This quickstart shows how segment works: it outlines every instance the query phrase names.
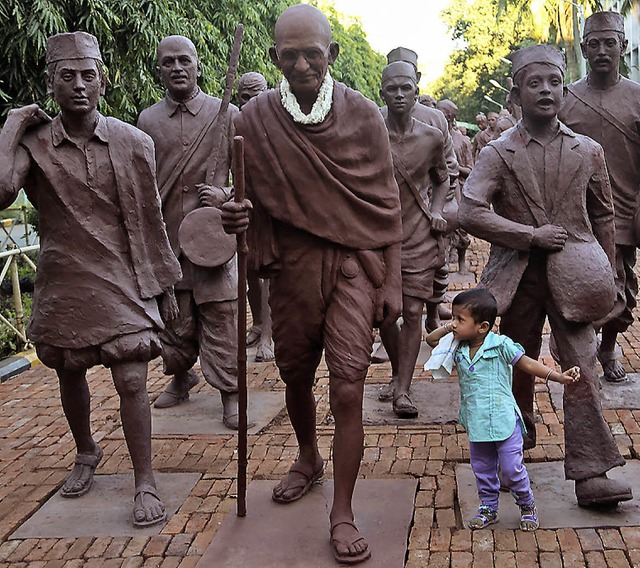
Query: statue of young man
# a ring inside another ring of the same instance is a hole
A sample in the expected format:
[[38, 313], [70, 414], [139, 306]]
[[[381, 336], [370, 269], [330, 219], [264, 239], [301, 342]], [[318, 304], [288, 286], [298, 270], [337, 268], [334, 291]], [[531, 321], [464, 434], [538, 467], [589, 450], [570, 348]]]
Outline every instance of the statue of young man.
[[615, 222], [617, 299], [612, 312], [595, 326], [603, 329], [598, 355], [606, 380], [613, 382], [625, 380], [626, 374], [615, 353], [617, 335], [627, 330], [634, 321], [633, 312], [637, 304], [638, 282], [634, 270], [636, 259], [636, 247], [640, 241], [634, 221], [639, 206], [640, 176], [640, 85], [620, 75], [619, 70], [620, 59], [627, 47], [622, 16], [614, 12], [596, 12], [586, 19], [581, 47], [583, 55], [589, 62], [589, 74], [584, 78], [568, 86], [568, 93], [560, 113], [560, 119], [575, 131], [593, 138], [603, 146], [614, 202]]
[[412, 109], [417, 98], [418, 88], [415, 68], [407, 62], [393, 62], [383, 70], [380, 94], [388, 109], [385, 121], [388, 130], [396, 180], [400, 190], [403, 234], [401, 267], [402, 275], [403, 322], [399, 330], [395, 324], [380, 327], [380, 333], [397, 376], [394, 380], [393, 410], [399, 418], [414, 418], [419, 414], [409, 393], [422, 335], [422, 315], [424, 304], [432, 298], [435, 272], [445, 264], [445, 249], [442, 235], [447, 225], [442, 213], [449, 188], [449, 174], [445, 157], [443, 136], [440, 131], [412, 117]]
[[[450, 189], [447, 195], [445, 209], [445, 219], [450, 220], [457, 215], [457, 207], [454, 201], [458, 175], [458, 166], [452, 141], [444, 115], [435, 108], [435, 104], [422, 104], [415, 101], [412, 107], [412, 116], [421, 122], [438, 129], [443, 135], [445, 154], [450, 177]], [[440, 318], [451, 319], [451, 313], [443, 304], [448, 285], [448, 267], [445, 263], [437, 269], [433, 281], [433, 296], [426, 304], [427, 316], [425, 322], [425, 326], [428, 331], [440, 326]], [[387, 63], [391, 63], [401, 61], [409, 63], [414, 67], [418, 83], [420, 82], [421, 74], [418, 70], [417, 53], [410, 49], [403, 47], [398, 47], [387, 53]], [[395, 385], [393, 378], [389, 383], [381, 388], [378, 395], [379, 401], [389, 401], [393, 400]], [[374, 357], [381, 355], [384, 350], [393, 349], [393, 346], [386, 346], [383, 338], [380, 348], [374, 353]], [[384, 118], [389, 110], [384, 105], [380, 110]], [[392, 369], [393, 376], [397, 376], [397, 369]], [[389, 355], [391, 360], [396, 359], [395, 355]]]
[[172, 285], [180, 278], [180, 267], [170, 248], [161, 215], [151, 139], [136, 128], [99, 114], [96, 106], [107, 85], [96, 37], [83, 32], [53, 35], [47, 42], [47, 87], [60, 106], [61, 112], [51, 121], [36, 104], [10, 111], [0, 137], [0, 207], [9, 206], [22, 186], [39, 213], [41, 246], [29, 333], [41, 361], [57, 372], [63, 409], [78, 450], [74, 466], [60, 490], [62, 497], [81, 497], [92, 487], [94, 471], [104, 454], [90, 433], [90, 395], [86, 377], [87, 369], [100, 363], [110, 368], [121, 403], [120, 409], [124, 433], [134, 470], [135, 488], [133, 523], [140, 528], [164, 521], [166, 511], [157, 491], [151, 464], [151, 419], [146, 384], [148, 361], [160, 354], [159, 330], [175, 313]]
[[[630, 485], [607, 478], [606, 471], [625, 463], [602, 413], [598, 380], [595, 370], [596, 339], [592, 322], [607, 314], [614, 302], [615, 290], [612, 267], [615, 263], [613, 202], [602, 147], [588, 137], [575, 134], [556, 118], [563, 99], [564, 55], [551, 45], [536, 45], [512, 53], [514, 85], [511, 92], [514, 103], [522, 107], [523, 120], [483, 150], [465, 186], [459, 214], [461, 225], [471, 233], [492, 243], [490, 255], [479, 283], [493, 292], [498, 303], [501, 332], [523, 346], [527, 355], [537, 359], [540, 353], [543, 326], [547, 317], [557, 342], [561, 368], [565, 370], [576, 365], [580, 367], [581, 381], [564, 388], [565, 476], [574, 481], [578, 505], [610, 505], [633, 498]], [[526, 425], [525, 449], [535, 446], [536, 434], [533, 407], [535, 378], [515, 369], [512, 388]]]
[[[247, 334], [247, 346], [256, 346], [256, 353], [255, 358], [256, 362], [264, 362], [274, 360], [272, 337], [272, 326], [270, 308], [268, 304], [269, 292], [269, 279], [260, 278], [256, 270], [249, 268], [247, 274], [248, 291], [247, 296], [252, 316], [252, 325]], [[247, 72], [239, 79], [237, 96], [240, 110], [250, 100], [268, 89], [267, 82], [263, 75], [257, 72]]]
[[322, 475], [325, 466], [317, 447], [314, 378], [324, 348], [329, 375], [331, 410], [336, 422], [333, 449], [334, 497], [330, 514], [331, 540], [337, 561], [354, 564], [371, 556], [367, 541], [354, 524], [352, 498], [363, 450], [362, 399], [372, 344], [373, 322], [395, 322], [401, 311], [400, 247], [402, 232], [398, 188], [394, 178], [387, 132], [377, 107], [360, 94], [333, 80], [327, 70], [339, 54], [338, 44], [332, 41], [330, 23], [318, 9], [301, 3], [284, 10], [275, 25], [275, 43], [269, 54], [284, 76], [279, 87], [249, 101], [235, 121], [237, 132], [244, 137], [248, 200], [241, 204], [229, 202], [223, 205], [223, 223], [230, 232], [243, 230], [249, 222], [248, 209], [254, 204], [249, 235], [250, 263], [263, 272], [271, 272], [271, 302], [276, 362], [286, 387], [287, 409], [300, 447], [299, 457], [272, 493], [277, 503], [289, 503], [301, 498]]
[[[223, 121], [210, 121], [219, 112], [221, 100], [202, 93], [196, 82], [202, 70], [193, 42], [184, 36], [168, 36], [158, 44], [158, 72], [166, 90], [165, 98], [139, 114], [138, 127], [150, 135], [154, 141], [163, 214], [171, 245], [182, 266], [183, 278], [175, 287], [180, 316], [168, 324], [161, 336], [165, 373], [174, 377], [154, 404], [157, 408], [173, 407], [189, 399], [189, 390], [200, 380], [192, 368], [199, 356], [204, 379], [220, 392], [223, 405], [223, 423], [230, 429], [238, 429], [237, 361], [237, 272], [235, 256], [220, 266], [202, 266], [192, 262], [182, 250], [179, 240], [180, 227], [189, 213], [202, 207], [218, 207], [231, 197], [229, 182], [233, 120], [238, 108], [231, 105]], [[221, 140], [215, 137], [219, 128], [223, 129]], [[212, 156], [217, 156], [216, 164], [212, 163]], [[212, 241], [212, 248], [219, 246]]]

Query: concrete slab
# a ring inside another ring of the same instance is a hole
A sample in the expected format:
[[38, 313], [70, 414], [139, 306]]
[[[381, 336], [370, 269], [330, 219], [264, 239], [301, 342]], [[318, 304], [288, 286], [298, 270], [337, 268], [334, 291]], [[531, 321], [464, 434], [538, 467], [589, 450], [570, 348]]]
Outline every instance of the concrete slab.
[[[197, 566], [199, 568], [244, 568], [252, 566], [263, 568], [337, 568], [330, 543], [328, 514], [333, 496], [333, 482], [329, 481], [316, 485], [302, 500], [284, 506], [273, 502], [271, 496], [274, 481], [253, 481], [248, 488], [247, 503], [248, 515], [239, 519], [234, 512], [228, 514]], [[357, 481], [354, 497], [354, 509], [356, 513], [356, 523], [367, 539], [372, 551], [372, 558], [363, 565], [369, 568], [403, 568], [417, 487], [417, 480], [366, 480]]]
[[449, 284], [453, 286], [456, 285], [462, 286], [467, 285], [475, 286], [476, 282], [475, 274], [471, 272], [467, 272], [466, 274], [462, 274], [456, 271], [457, 272], [449, 272], [448, 279], [449, 277]]
[[[177, 406], [164, 409], [157, 409], [152, 406], [152, 434], [157, 436], [168, 435], [188, 436], [193, 435], [230, 435], [236, 433], [223, 425], [222, 420], [222, 403], [218, 392], [207, 385], [199, 392], [191, 393], [188, 401]], [[285, 407], [284, 391], [265, 391], [249, 390], [248, 395], [248, 404], [249, 434], [257, 434], [271, 422]], [[120, 426], [111, 436], [115, 437], [123, 437], [123, 431]]]
[[[623, 468], [615, 468], [607, 473], [611, 478], [624, 480], [632, 485], [636, 499], [622, 503], [613, 511], [598, 511], [579, 507], [575, 499], [574, 482], [564, 479], [564, 462], [526, 463], [539, 515], [541, 528], [549, 529], [568, 528], [587, 528], [636, 526], [640, 524], [640, 462], [636, 460], [629, 460]], [[458, 490], [458, 497], [462, 518], [465, 523], [476, 514], [479, 503], [474, 475], [469, 464], [456, 464], [456, 478]], [[487, 528], [494, 529], [517, 529], [519, 525], [519, 510], [510, 494], [501, 492], [499, 522]]]
[[[626, 381], [619, 383], [611, 383], [602, 379], [600, 380], [601, 388], [600, 392], [601, 396], [601, 401], [603, 409], [640, 409], [640, 373], [628, 373]], [[549, 387], [553, 406], [557, 409], [563, 409], [563, 387], [561, 384], [549, 381]]]
[[431, 381], [413, 381], [411, 388], [412, 400], [420, 412], [416, 419], [401, 419], [394, 414], [391, 403], [378, 401], [378, 393], [381, 385], [375, 384], [365, 384], [363, 407], [363, 424], [368, 425], [410, 425], [457, 423], [459, 406], [459, 387], [457, 382]]
[[[57, 492], [53, 496], [9, 537], [10, 539], [47, 538], [115, 537], [153, 536], [159, 534], [166, 523], [140, 529], [134, 527], [132, 521], [133, 491], [133, 474], [115, 474], [113, 475], [96, 475], [91, 491], [82, 497], [75, 499], [63, 498]], [[155, 473], [159, 493], [163, 498], [167, 511], [167, 521], [178, 510], [201, 477], [200, 473]]]

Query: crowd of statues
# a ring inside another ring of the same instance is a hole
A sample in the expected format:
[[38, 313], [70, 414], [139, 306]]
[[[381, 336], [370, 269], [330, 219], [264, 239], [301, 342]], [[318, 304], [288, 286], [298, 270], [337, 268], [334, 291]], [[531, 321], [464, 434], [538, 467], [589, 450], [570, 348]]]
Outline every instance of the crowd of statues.
[[[626, 373], [616, 357], [616, 338], [632, 324], [636, 298], [637, 197], [640, 178], [640, 85], [619, 75], [619, 62], [627, 44], [620, 14], [599, 12], [586, 20], [581, 50], [591, 65], [588, 76], [568, 86], [563, 102], [564, 56], [552, 46], [531, 46], [511, 54], [513, 83], [506, 112], [476, 116], [480, 131], [471, 142], [456, 122], [458, 107], [450, 100], [435, 101], [417, 90], [420, 78], [416, 53], [401, 47], [391, 51], [379, 85], [383, 109], [332, 78], [329, 69], [339, 55], [326, 17], [314, 7], [300, 4], [286, 9], [277, 20], [270, 58], [283, 75], [278, 87], [270, 90], [260, 73], [247, 73], [239, 79], [238, 104], [219, 117], [221, 101], [197, 87], [202, 68], [193, 42], [183, 36], [167, 36], [157, 47], [158, 74], [167, 91], [164, 98], [141, 113], [136, 128], [96, 111], [107, 84], [97, 40], [83, 31], [49, 37], [46, 55], [48, 89], [61, 108], [53, 120], [34, 104], [10, 112], [0, 135], [0, 207], [9, 206], [22, 186], [40, 214], [41, 247], [29, 334], [43, 363], [58, 374], [62, 405], [78, 450], [75, 464], [60, 491], [64, 497], [79, 497], [89, 491], [103, 453], [91, 434], [87, 368], [100, 363], [111, 369], [135, 477], [133, 523], [140, 527], [162, 522], [166, 515], [151, 469], [151, 419], [146, 384], [147, 362], [161, 354], [169, 383], [154, 405], [161, 409], [184, 403], [200, 378], [193, 367], [198, 358], [203, 379], [220, 392], [225, 426], [238, 428], [237, 331], [237, 267], [233, 252], [209, 262], [189, 252], [183, 233], [196, 222], [217, 223], [219, 234], [209, 248], [225, 249], [226, 233], [249, 232], [249, 300], [254, 320], [247, 342], [257, 345], [257, 360], [275, 360], [286, 387], [286, 405], [299, 447], [299, 457], [273, 491], [273, 500], [284, 505], [302, 498], [323, 474], [325, 464], [317, 446], [314, 375], [323, 353], [329, 373], [330, 405], [335, 421], [333, 448], [334, 494], [330, 515], [331, 541], [337, 561], [354, 564], [370, 557], [369, 546], [353, 520], [352, 499], [363, 450], [362, 403], [374, 328], [378, 329], [392, 366], [392, 380], [379, 393], [399, 417], [412, 418], [420, 412], [411, 399], [411, 383], [420, 345], [425, 308], [427, 332], [438, 328], [447, 286], [447, 260], [454, 252], [460, 272], [466, 272], [465, 253], [472, 235], [491, 242], [491, 253], [479, 283], [497, 298], [501, 331], [522, 345], [534, 360], [540, 353], [543, 324], [549, 318], [555, 355], [563, 371], [578, 365], [583, 379], [564, 388], [565, 469], [580, 505], [613, 504], [632, 497], [629, 485], [609, 479], [605, 472], [624, 463], [600, 408], [596, 357], [609, 381], [623, 380]], [[513, 390], [527, 429], [525, 448], [535, 446], [534, 377], [516, 369]], [[248, 199], [235, 203], [230, 176], [232, 138], [244, 136]], [[202, 209], [216, 210], [214, 217], [197, 216]]]

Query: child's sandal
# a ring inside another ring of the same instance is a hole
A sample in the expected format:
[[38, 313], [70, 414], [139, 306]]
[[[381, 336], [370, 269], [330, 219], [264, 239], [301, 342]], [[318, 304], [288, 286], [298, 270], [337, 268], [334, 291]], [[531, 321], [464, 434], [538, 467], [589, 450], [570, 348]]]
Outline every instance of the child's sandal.
[[525, 532], [533, 532], [539, 528], [539, 522], [537, 514], [537, 510], [534, 504], [527, 506], [520, 506], [521, 516], [519, 525], [521, 530]]
[[480, 506], [477, 515], [472, 518], [468, 523], [468, 527], [472, 530], [477, 530], [482, 529], [491, 524], [498, 522], [498, 512], [493, 510], [488, 507], [484, 506]]

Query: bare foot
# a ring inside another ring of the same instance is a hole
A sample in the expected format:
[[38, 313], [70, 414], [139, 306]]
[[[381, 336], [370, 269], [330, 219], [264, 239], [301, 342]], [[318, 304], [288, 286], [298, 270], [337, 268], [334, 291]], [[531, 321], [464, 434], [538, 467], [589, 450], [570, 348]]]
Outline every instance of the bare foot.
[[324, 461], [319, 457], [315, 464], [311, 465], [305, 462], [299, 460], [294, 463], [287, 474], [274, 488], [272, 494], [272, 499], [279, 503], [289, 503], [298, 500], [307, 493], [314, 483], [322, 477], [324, 470]]
[[164, 504], [158, 495], [156, 488], [148, 484], [142, 484], [137, 487], [134, 500], [133, 519], [134, 526], [139, 528], [154, 525], [164, 521], [166, 518], [166, 513]]

